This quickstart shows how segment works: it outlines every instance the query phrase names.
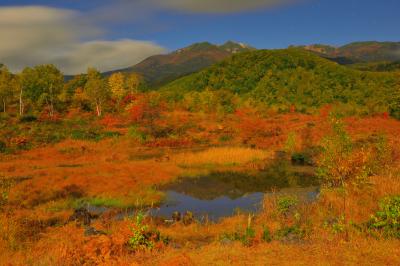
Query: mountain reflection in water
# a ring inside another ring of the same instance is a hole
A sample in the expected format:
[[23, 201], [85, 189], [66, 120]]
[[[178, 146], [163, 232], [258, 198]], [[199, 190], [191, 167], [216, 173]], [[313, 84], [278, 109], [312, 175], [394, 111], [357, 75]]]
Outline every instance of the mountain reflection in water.
[[206, 175], [202, 175], [195, 177], [182, 177], [172, 183], [167, 184], [158, 188], [166, 192], [166, 201], [158, 208], [154, 208], [150, 212], [155, 215], [169, 218], [176, 211], [183, 213], [187, 211], [193, 212], [198, 219], [207, 217], [210, 221], [216, 221], [220, 218], [233, 215], [239, 210], [243, 212], [258, 212], [262, 207], [262, 203], [265, 196], [273, 193], [277, 195], [289, 195], [296, 196], [299, 200], [308, 202], [314, 200], [318, 194], [318, 183], [315, 177], [313, 168], [308, 166], [294, 166], [283, 163], [277, 163], [266, 169], [255, 173], [233, 172], [212, 172]]

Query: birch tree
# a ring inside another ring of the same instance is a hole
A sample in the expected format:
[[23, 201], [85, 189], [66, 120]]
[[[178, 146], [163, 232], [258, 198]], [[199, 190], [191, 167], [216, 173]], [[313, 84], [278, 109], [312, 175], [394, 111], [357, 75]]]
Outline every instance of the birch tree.
[[96, 113], [99, 118], [102, 114], [102, 109], [104, 104], [109, 97], [110, 95], [106, 82], [103, 79], [99, 71], [94, 68], [89, 68], [87, 72], [87, 81], [85, 86], [85, 90], [86, 94], [93, 105], [94, 105], [96, 109]]

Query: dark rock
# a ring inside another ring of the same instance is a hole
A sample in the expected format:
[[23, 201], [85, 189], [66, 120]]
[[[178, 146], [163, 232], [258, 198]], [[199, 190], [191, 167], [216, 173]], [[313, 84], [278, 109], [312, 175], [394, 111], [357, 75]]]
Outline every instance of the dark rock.
[[103, 235], [105, 235], [107, 234], [103, 231], [101, 231], [89, 226], [87, 226], [85, 227], [84, 236], [88, 237], [87, 236]]
[[69, 217], [68, 222], [72, 222], [75, 221], [77, 226], [79, 227], [83, 225], [86, 226], [90, 226], [92, 218], [93, 219], [98, 217], [90, 213], [87, 209], [83, 208], [78, 208], [80, 209], [75, 209], [73, 214]]

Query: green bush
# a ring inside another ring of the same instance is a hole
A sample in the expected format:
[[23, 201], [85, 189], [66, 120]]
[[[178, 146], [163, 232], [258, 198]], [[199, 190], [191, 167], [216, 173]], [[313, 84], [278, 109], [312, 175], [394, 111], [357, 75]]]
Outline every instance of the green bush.
[[138, 126], [130, 126], [128, 130], [128, 136], [129, 136], [134, 139], [142, 143], [146, 141], [148, 138], [148, 136], [144, 133], [140, 131], [137, 127]]
[[121, 136], [121, 133], [120, 132], [112, 131], [106, 131], [102, 133], [101, 136], [103, 138], [110, 138], [117, 137]]
[[280, 240], [289, 239], [287, 240], [291, 239], [293, 240], [300, 239], [304, 238], [306, 232], [297, 225], [293, 225], [295, 226], [285, 226], [277, 231], [276, 232], [275, 234], [277, 239], [282, 239]]
[[371, 218], [368, 224], [369, 229], [382, 232], [385, 237], [392, 238], [392, 237], [400, 239], [400, 195], [397, 196], [389, 197], [382, 199], [379, 204], [380, 210], [375, 213]]
[[234, 138], [230, 135], [223, 135], [219, 137], [219, 142], [228, 142], [232, 140]]
[[221, 236], [221, 240], [225, 240], [224, 239], [232, 241], [240, 241], [243, 245], [247, 246], [251, 246], [255, 238], [255, 231], [253, 228], [249, 227], [247, 227], [243, 233], [238, 231], [234, 233], [226, 233]]
[[104, 136], [99, 130], [95, 129], [90, 129], [86, 130], [80, 129], [78, 130], [73, 130], [71, 133], [71, 138], [77, 140], [87, 140], [98, 141], [104, 138]]
[[293, 164], [302, 165], [312, 165], [312, 163], [313, 163], [311, 158], [308, 154], [304, 153], [295, 153], [291, 156], [291, 160]]
[[288, 196], [286, 197], [282, 197], [278, 199], [277, 204], [277, 208], [279, 213], [282, 214], [288, 214], [290, 210], [298, 204], [298, 200], [296, 197]]
[[6, 143], [0, 140], [0, 153], [5, 153], [7, 148]]
[[136, 216], [133, 224], [130, 228], [132, 234], [128, 241], [128, 247], [134, 251], [141, 250], [150, 250], [154, 248], [156, 242], [162, 242], [168, 245], [169, 239], [161, 236], [159, 231], [155, 230], [149, 230], [148, 226], [143, 224], [143, 221], [145, 217], [140, 211]]
[[32, 122], [37, 121], [37, 117], [33, 115], [25, 115], [20, 117], [20, 122], [24, 123], [28, 122]]

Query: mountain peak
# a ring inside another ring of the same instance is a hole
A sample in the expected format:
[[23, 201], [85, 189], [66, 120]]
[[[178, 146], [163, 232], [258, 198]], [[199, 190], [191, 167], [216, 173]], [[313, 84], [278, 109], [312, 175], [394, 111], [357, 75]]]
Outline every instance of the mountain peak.
[[221, 61], [231, 56], [236, 53], [248, 51], [256, 49], [247, 45], [231, 41], [229, 41], [222, 45], [216, 45], [209, 42], [198, 42], [184, 48], [179, 49], [169, 54], [159, 55], [152, 56], [133, 66], [124, 69], [113, 71], [130, 72], [135, 72], [141, 74], [149, 85], [149, 86], [156, 87], [164, 84], [177, 78], [196, 72]]
[[256, 50], [256, 49], [248, 45], [242, 43], [229, 40], [230, 41], [228, 41], [221, 45], [216, 45], [209, 42], [198, 42], [184, 48], [176, 50], [176, 51], [172, 53], [192, 52], [201, 52], [213, 50], [219, 50], [222, 52], [227, 52], [231, 54], [232, 54], [245, 51]]
[[239, 42], [231, 41], [232, 40], [228, 41], [222, 45], [219, 46], [219, 48], [231, 53], [235, 53], [252, 50], [254, 50], [256, 49], [248, 45]]
[[198, 42], [200, 43], [195, 43], [187, 47], [178, 50], [175, 52], [179, 53], [183, 51], [203, 51], [215, 48], [217, 47], [209, 42]]

